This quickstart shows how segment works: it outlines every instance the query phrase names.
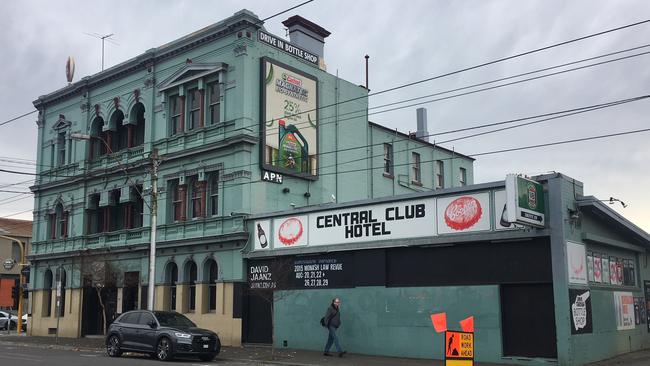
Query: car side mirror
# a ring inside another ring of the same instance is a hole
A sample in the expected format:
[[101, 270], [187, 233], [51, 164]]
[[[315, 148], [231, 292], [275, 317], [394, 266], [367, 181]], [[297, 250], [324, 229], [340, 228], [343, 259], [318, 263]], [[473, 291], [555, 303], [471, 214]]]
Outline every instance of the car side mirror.
[[150, 321], [149, 324], [150, 328], [154, 329], [158, 326], [157, 325], [155, 321]]

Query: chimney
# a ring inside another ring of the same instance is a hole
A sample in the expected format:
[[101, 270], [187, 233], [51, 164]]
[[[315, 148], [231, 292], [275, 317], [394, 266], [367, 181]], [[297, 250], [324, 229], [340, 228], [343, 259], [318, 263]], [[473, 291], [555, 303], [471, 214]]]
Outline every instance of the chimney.
[[281, 23], [288, 28], [291, 43], [312, 53], [319, 56], [321, 66], [324, 70], [324, 41], [331, 33], [320, 26], [298, 15], [294, 15]]
[[420, 139], [429, 142], [429, 135], [427, 123], [427, 110], [424, 108], [419, 108], [416, 110], [417, 118], [417, 126], [416, 137]]

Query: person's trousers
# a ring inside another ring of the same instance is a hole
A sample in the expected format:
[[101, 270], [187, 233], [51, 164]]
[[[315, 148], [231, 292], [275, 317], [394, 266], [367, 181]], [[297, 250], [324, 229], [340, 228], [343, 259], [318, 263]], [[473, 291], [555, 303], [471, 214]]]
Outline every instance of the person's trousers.
[[333, 343], [335, 345], [337, 352], [341, 353], [342, 352], [337, 335], [336, 334], [337, 328], [333, 327], [334, 326], [330, 326], [328, 327], [329, 333], [324, 352], [328, 353]]

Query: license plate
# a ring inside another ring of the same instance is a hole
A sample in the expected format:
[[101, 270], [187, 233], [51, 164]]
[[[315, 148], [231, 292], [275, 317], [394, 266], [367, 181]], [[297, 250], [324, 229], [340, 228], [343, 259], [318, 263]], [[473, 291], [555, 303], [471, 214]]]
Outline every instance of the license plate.
[[209, 346], [210, 345], [206, 344], [204, 345], [203, 346], [204, 350], [205, 349], [209, 348]]

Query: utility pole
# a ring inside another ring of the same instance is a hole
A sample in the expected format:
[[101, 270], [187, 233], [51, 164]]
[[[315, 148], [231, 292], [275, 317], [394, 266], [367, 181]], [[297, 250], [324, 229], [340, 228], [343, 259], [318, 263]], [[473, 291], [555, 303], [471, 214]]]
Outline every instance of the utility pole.
[[160, 161], [158, 157], [158, 150], [154, 148], [150, 154], [151, 164], [151, 182], [152, 186], [151, 197], [151, 203], [150, 224], [151, 228], [150, 239], [149, 268], [148, 283], [147, 306], [147, 310], [154, 311], [155, 286], [155, 271], [156, 249], [157, 212], [158, 178], [158, 168], [160, 164]]

